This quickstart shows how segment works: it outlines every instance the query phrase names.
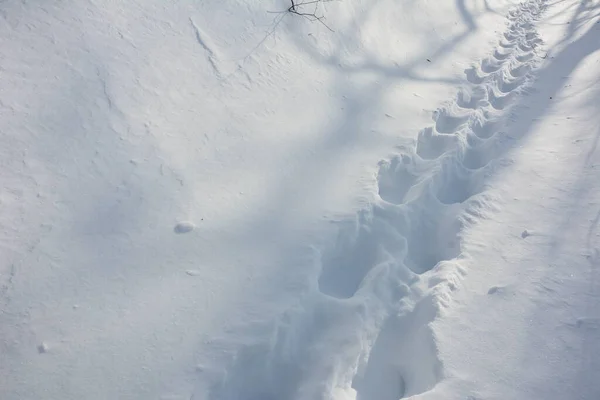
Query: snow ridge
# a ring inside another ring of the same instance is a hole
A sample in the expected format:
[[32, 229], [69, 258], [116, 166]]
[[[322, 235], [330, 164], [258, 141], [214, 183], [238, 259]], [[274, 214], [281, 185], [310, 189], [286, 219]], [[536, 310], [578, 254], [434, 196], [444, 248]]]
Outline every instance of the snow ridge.
[[217, 57], [213, 48], [215, 46], [211, 46], [207, 40], [207, 35], [203, 33], [199, 26], [195, 23], [191, 17], [189, 19], [195, 34], [195, 38], [198, 43], [207, 54], [207, 58], [211, 66], [213, 71], [218, 78], [222, 78], [222, 74], [218, 65]]
[[465, 71], [467, 82], [454, 99], [433, 114], [434, 124], [420, 131], [414, 148], [400, 148], [398, 154], [380, 162], [377, 178], [379, 199], [341, 229], [335, 246], [322, 252], [319, 258], [320, 273], [311, 289], [295, 308], [287, 312], [276, 322], [273, 334], [260, 343], [247, 346], [238, 353], [221, 381], [212, 390], [211, 399], [332, 399], [395, 400], [416, 395], [433, 389], [444, 376], [443, 364], [438, 355], [435, 335], [429, 324], [451, 304], [451, 295], [459, 286], [466, 271], [461, 264], [468, 256], [461, 248], [461, 232], [494, 208], [494, 200], [485, 192], [487, 180], [503, 166], [502, 153], [515, 139], [502, 129], [515, 97], [525, 93], [533, 78], [532, 72], [541, 60], [537, 48], [541, 42], [533, 24], [546, 7], [546, 0], [528, 0], [509, 12], [507, 29], [491, 55]]

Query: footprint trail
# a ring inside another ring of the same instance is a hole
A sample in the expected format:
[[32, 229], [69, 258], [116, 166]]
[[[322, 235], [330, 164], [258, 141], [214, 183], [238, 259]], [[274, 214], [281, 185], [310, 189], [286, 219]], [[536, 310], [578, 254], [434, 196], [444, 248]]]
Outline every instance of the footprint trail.
[[444, 377], [443, 364], [438, 355], [435, 335], [429, 326], [441, 310], [451, 305], [452, 292], [459, 287], [465, 272], [460, 262], [469, 256], [461, 250], [461, 233], [494, 207], [494, 199], [485, 191], [488, 178], [505, 165], [501, 155], [515, 140], [505, 130], [516, 98], [526, 93], [533, 79], [532, 73], [542, 60], [536, 48], [542, 43], [535, 29], [535, 22], [546, 7], [547, 0], [527, 0], [511, 10], [507, 18], [507, 29], [490, 55], [465, 71], [466, 81], [455, 98], [433, 113], [433, 124], [419, 131], [415, 148], [401, 148], [396, 155], [380, 162], [377, 177], [379, 199], [342, 227], [335, 245], [321, 253], [318, 261], [320, 272], [310, 293], [274, 323], [273, 333], [262, 342], [244, 347], [233, 360], [227, 372], [212, 391], [211, 398], [220, 400], [247, 399], [255, 400], [355, 398], [359, 400], [397, 400], [429, 391]]

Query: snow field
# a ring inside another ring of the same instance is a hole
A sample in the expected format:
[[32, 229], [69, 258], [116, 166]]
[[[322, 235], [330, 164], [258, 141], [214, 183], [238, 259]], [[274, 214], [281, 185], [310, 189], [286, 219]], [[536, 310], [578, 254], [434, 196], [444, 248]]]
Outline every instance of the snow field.
[[0, 8], [0, 398], [220, 400], [571, 399], [598, 400], [599, 341], [598, 208], [598, 113], [600, 1], [499, 0], [451, 1], [343, 0], [320, 4], [328, 27], [284, 12], [289, 0], [130, 1], [118, 5], [100, 0], [87, 0], [70, 4], [7, 0]]

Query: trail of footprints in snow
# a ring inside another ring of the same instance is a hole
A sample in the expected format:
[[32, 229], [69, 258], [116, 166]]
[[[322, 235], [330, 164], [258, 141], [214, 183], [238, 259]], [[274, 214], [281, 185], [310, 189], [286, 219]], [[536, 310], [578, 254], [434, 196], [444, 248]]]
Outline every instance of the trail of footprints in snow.
[[[438, 357], [434, 338], [428, 325], [435, 317], [436, 302], [443, 306], [445, 298], [456, 286], [462, 272], [458, 264], [452, 265], [451, 260], [461, 256], [460, 235], [463, 227], [489, 208], [484, 192], [486, 179], [501, 163], [499, 157], [511, 137], [502, 130], [505, 115], [512, 102], [526, 87], [531, 78], [529, 74], [539, 60], [535, 48], [542, 43], [534, 28], [533, 22], [545, 7], [545, 0], [533, 0], [522, 3], [517, 9], [510, 12], [508, 29], [491, 55], [465, 72], [469, 85], [458, 93], [456, 100], [434, 113], [435, 124], [422, 130], [419, 134], [415, 151], [407, 151], [381, 164], [378, 176], [379, 193], [385, 204], [376, 207], [389, 220], [390, 214], [402, 215], [401, 222], [389, 228], [406, 240], [403, 264], [417, 275], [435, 268], [438, 275], [429, 279], [429, 287], [441, 285], [399, 323], [397, 315], [390, 317], [378, 337], [364, 372], [355, 378], [354, 383], [359, 399], [395, 400], [427, 391], [434, 387], [441, 378], [441, 362]], [[369, 271], [363, 265], [343, 293], [332, 291], [334, 278], [324, 270], [321, 288], [333, 295], [350, 298], [359, 289]], [[367, 227], [375, 233], [376, 222]], [[442, 271], [445, 267], [454, 270], [454, 274]], [[379, 240], [380, 245], [390, 253], [383, 241]], [[376, 265], [377, 259], [373, 257], [370, 265]], [[330, 263], [330, 270], [339, 268]]]
[[[380, 163], [377, 179], [379, 194], [384, 202], [359, 215], [355, 232], [342, 231], [338, 244], [329, 259], [325, 259], [319, 287], [325, 294], [339, 298], [350, 298], [355, 294], [368, 271], [377, 263], [377, 254], [384, 248], [386, 253], [399, 257], [409, 269], [418, 275], [428, 271], [441, 261], [456, 258], [460, 253], [458, 237], [466, 221], [461, 211], [469, 212], [486, 200], [475, 196], [485, 190], [485, 178], [493, 173], [499, 162], [501, 151], [512, 138], [502, 130], [505, 123], [504, 117], [513, 98], [523, 92], [531, 78], [529, 73], [538, 61], [535, 50], [541, 41], [534, 29], [533, 21], [541, 11], [545, 2], [540, 0], [531, 0], [521, 4], [516, 10], [510, 12], [508, 29], [491, 56], [465, 71], [469, 85], [460, 90], [456, 99], [433, 113], [434, 125], [419, 131], [415, 149], [403, 148], [401, 154]], [[345, 283], [340, 287], [340, 280]]]
[[[396, 400], [428, 391], [442, 378], [442, 367], [429, 323], [436, 317], [440, 306], [448, 305], [450, 292], [458, 285], [464, 272], [457, 261], [461, 254], [461, 233], [464, 227], [483, 215], [491, 206], [491, 200], [484, 194], [486, 178], [499, 166], [502, 150], [512, 138], [503, 129], [505, 117], [514, 98], [523, 92], [531, 78], [530, 72], [540, 60], [535, 48], [541, 43], [533, 24], [546, 5], [546, 0], [530, 0], [522, 3], [509, 13], [507, 30], [490, 56], [465, 72], [469, 84], [459, 92], [456, 99], [434, 113], [434, 125], [420, 131], [414, 149], [402, 149], [401, 154], [380, 163], [377, 179], [381, 201], [358, 214], [356, 220], [340, 230], [336, 246], [322, 255], [318, 289], [323, 298], [305, 300], [301, 306], [285, 314], [278, 323], [274, 337], [266, 343], [245, 348], [236, 358], [225, 379], [215, 387], [213, 399], [327, 399], [332, 387], [354, 375], [351, 383], [357, 394], [357, 400]], [[334, 348], [333, 353], [322, 353], [328, 347]], [[413, 284], [426, 281], [425, 288]]]

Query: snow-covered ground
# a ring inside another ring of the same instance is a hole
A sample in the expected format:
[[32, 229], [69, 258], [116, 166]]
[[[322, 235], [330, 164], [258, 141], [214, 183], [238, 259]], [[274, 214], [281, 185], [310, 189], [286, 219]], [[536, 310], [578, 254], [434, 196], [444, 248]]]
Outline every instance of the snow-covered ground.
[[[340, 0], [316, 4], [323, 23], [286, 12], [288, 0], [128, 1], [86, 0], [68, 3], [7, 0], [0, 5], [0, 399], [389, 400], [402, 399], [600, 399], [600, 19], [600, 0]], [[299, 12], [312, 12], [314, 4], [298, 5]]]

